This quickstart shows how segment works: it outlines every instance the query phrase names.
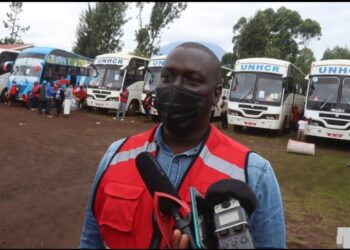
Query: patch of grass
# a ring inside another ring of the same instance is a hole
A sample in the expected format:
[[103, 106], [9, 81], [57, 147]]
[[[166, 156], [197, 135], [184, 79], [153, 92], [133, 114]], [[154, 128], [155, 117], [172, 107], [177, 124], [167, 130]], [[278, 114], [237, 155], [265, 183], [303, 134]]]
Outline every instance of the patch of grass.
[[315, 156], [287, 153], [286, 149], [289, 138], [294, 138], [296, 134], [290, 133], [280, 137], [276, 136], [270, 131], [256, 130], [244, 131], [238, 134], [228, 130], [225, 133], [253, 150], [268, 160], [269, 160], [274, 170], [281, 189], [285, 212], [286, 223], [287, 245], [288, 248], [336, 248], [336, 241], [337, 227], [350, 227], [350, 168], [345, 166], [350, 160], [350, 142], [337, 141], [320, 138], [314, 138], [309, 141], [316, 144], [316, 152]]

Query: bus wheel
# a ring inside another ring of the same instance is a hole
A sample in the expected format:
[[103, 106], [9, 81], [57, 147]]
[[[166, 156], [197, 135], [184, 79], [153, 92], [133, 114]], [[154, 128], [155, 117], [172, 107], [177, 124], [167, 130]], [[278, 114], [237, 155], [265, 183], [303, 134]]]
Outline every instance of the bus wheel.
[[139, 105], [137, 101], [135, 100], [134, 100], [129, 104], [127, 112], [128, 116], [134, 116], [135, 114], [139, 109]]
[[4, 88], [1, 93], [0, 98], [0, 102], [5, 102], [6, 100], [7, 88]]
[[282, 128], [277, 131], [278, 136], [282, 136], [284, 134], [288, 127], [287, 121], [287, 117], [285, 117], [282, 127]]
[[243, 126], [237, 125], [233, 125], [233, 130], [236, 132], [241, 132], [243, 130]]

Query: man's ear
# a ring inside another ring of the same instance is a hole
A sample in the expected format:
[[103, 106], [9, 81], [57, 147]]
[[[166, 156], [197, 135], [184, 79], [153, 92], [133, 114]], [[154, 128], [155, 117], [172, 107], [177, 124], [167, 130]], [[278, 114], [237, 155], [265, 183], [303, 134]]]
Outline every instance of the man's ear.
[[214, 89], [214, 93], [213, 104], [215, 106], [217, 105], [220, 99], [222, 91], [222, 84], [217, 84]]

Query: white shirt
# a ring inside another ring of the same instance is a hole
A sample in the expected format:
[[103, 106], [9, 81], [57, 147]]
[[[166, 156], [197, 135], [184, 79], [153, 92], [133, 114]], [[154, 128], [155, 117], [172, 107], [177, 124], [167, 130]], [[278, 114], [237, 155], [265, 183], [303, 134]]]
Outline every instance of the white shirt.
[[299, 120], [298, 123], [298, 129], [303, 130], [305, 129], [305, 125], [307, 124], [307, 121], [303, 120]]

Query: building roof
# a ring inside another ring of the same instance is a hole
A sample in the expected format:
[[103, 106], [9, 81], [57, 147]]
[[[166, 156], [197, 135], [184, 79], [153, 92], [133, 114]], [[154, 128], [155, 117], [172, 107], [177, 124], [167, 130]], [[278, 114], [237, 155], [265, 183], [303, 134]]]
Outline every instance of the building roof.
[[18, 50], [20, 51], [24, 49], [34, 47], [34, 44], [0, 44], [0, 49], [7, 49]]

